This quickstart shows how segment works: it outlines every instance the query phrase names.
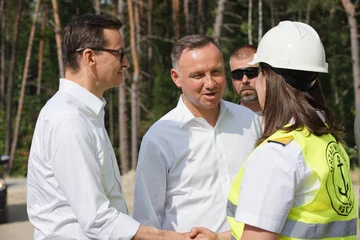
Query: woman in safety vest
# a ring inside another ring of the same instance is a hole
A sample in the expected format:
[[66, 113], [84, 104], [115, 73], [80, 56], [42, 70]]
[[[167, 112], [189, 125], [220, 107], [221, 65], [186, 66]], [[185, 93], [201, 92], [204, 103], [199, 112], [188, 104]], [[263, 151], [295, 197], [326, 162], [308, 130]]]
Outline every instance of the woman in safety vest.
[[[261, 40], [253, 61], [248, 64], [258, 64], [260, 68], [256, 86], [260, 104], [263, 108], [264, 130], [262, 137], [258, 141], [258, 146], [249, 157], [240, 170], [232, 185], [229, 195], [227, 214], [231, 229], [231, 239], [253, 240], [294, 239], [355, 239], [357, 231], [357, 204], [349, 172], [350, 168], [349, 159], [342, 144], [342, 129], [335, 124], [331, 111], [326, 107], [319, 81], [317, 77], [320, 72], [327, 73], [328, 69], [323, 46], [317, 32], [309, 25], [298, 22], [285, 21], [268, 31]], [[211, 239], [230, 239], [230, 234], [213, 235]], [[209, 235], [208, 230], [197, 228], [192, 231]]]

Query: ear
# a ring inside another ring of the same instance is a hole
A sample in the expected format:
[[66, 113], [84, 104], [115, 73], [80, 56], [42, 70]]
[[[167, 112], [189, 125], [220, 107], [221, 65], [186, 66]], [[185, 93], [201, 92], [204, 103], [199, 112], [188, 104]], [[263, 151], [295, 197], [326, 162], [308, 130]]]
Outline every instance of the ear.
[[96, 61], [95, 63], [95, 56], [93, 50], [89, 49], [86, 49], [83, 51], [82, 58], [85, 60], [86, 64], [91, 66], [95, 65]]
[[173, 81], [178, 88], [181, 88], [181, 83], [179, 74], [176, 69], [172, 68], [171, 71], [171, 77]]

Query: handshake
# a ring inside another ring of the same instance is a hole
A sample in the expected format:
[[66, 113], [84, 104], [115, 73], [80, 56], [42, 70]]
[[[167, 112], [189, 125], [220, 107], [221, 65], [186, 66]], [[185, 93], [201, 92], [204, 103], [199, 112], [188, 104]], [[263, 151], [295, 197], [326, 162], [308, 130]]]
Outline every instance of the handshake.
[[[219, 234], [216, 233], [206, 228], [202, 227], [195, 227], [194, 229], [193, 227], [189, 233], [183, 233], [185, 236], [185, 238], [181, 238], [179, 239], [184, 239], [189, 240], [187, 239], [202, 240], [230, 240], [231, 233], [230, 231]], [[219, 236], [221, 235], [222, 237]]]

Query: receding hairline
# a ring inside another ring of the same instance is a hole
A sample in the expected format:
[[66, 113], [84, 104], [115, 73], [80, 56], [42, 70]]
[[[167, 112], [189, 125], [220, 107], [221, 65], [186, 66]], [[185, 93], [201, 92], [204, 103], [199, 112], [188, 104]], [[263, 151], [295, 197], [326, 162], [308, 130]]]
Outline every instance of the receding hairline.
[[230, 57], [230, 62], [232, 58], [233, 59], [244, 60], [251, 57], [256, 53], [257, 49], [257, 47], [252, 45], [245, 45], [238, 48], [232, 53]]
[[173, 67], [173, 68], [177, 68], [180, 60], [184, 54], [185, 54], [190, 51], [202, 49], [212, 45], [215, 49], [216, 48], [220, 55], [222, 59], [222, 61], [224, 61], [222, 52], [217, 45], [211, 42], [208, 43], [208, 44], [201, 46], [194, 47], [190, 47], [183, 49], [179, 57], [176, 62], [176, 63]]
[[218, 48], [221, 53], [221, 49], [218, 42], [212, 37], [210, 36], [198, 34], [191, 34], [193, 35], [188, 35], [183, 37], [176, 41], [172, 48], [171, 55], [172, 66], [175, 67], [182, 54], [183, 54], [185, 49], [193, 50], [194, 49], [199, 49], [209, 45], [211, 43]]

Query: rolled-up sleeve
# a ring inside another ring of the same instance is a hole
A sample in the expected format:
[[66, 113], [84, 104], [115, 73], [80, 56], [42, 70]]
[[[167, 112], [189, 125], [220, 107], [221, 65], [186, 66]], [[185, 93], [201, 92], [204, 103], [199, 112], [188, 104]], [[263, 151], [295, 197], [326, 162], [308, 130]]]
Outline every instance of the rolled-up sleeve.
[[55, 178], [63, 195], [58, 197], [65, 197], [74, 213], [82, 231], [89, 239], [117, 239], [130, 240], [136, 233], [140, 224], [128, 216], [109, 206], [109, 201], [106, 195], [102, 182], [100, 166], [95, 157], [95, 139], [92, 131], [85, 120], [75, 114], [69, 114], [64, 116], [54, 124], [51, 134], [51, 140], [49, 144], [49, 152], [54, 175]]
[[164, 212], [165, 197], [166, 193], [167, 165], [166, 158], [163, 151], [161, 149], [154, 141], [147, 137], [144, 137], [141, 145], [136, 173], [135, 191], [134, 200], [134, 218], [142, 224], [161, 229]]

